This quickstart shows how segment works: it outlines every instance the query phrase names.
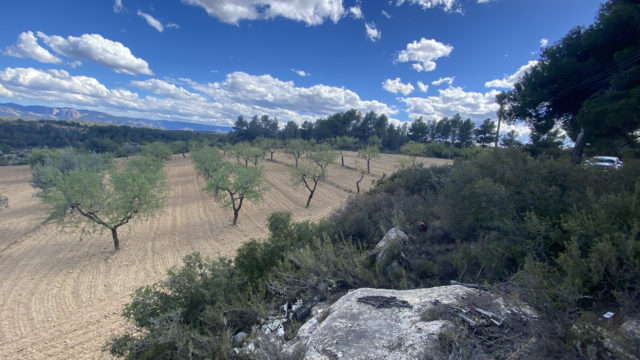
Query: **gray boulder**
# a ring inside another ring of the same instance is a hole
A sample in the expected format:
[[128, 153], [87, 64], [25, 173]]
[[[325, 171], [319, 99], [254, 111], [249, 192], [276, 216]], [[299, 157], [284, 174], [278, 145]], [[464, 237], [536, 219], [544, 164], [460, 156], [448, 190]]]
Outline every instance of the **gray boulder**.
[[[432, 358], [436, 355], [438, 336], [441, 332], [451, 327], [451, 322], [443, 320], [424, 321], [424, 314], [435, 306], [444, 304], [453, 306], [461, 302], [466, 296], [479, 291], [461, 286], [444, 286], [425, 289], [406, 290], [406, 291], [364, 288], [352, 291], [315, 317], [306, 322], [299, 330], [296, 338], [286, 346], [290, 348], [303, 346], [306, 350], [304, 360], [352, 359], [391, 359], [395, 360]], [[400, 301], [405, 301], [412, 307], [391, 307], [379, 308], [367, 303], [359, 302], [357, 299], [371, 296], [395, 297]]]
[[0, 209], [4, 208], [8, 208], [9, 206], [9, 202], [8, 197], [4, 196], [5, 195], [0, 194]]
[[386, 275], [388, 275], [400, 269], [406, 260], [405, 250], [408, 242], [408, 236], [402, 231], [397, 228], [392, 228], [377, 244], [374, 250], [377, 254], [376, 261], [376, 267]]

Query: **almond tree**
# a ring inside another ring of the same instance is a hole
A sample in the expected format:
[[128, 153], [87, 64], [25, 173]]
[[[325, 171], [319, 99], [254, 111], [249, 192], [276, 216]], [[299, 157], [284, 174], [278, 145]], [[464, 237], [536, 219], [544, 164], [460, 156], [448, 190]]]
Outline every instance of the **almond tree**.
[[81, 227], [86, 231], [110, 230], [115, 250], [119, 250], [118, 228], [136, 219], [143, 219], [152, 217], [163, 207], [168, 197], [165, 174], [163, 170], [163, 163], [157, 159], [147, 156], [134, 158], [128, 161], [126, 167], [120, 170], [111, 165], [111, 159], [97, 154], [78, 154], [74, 149], [64, 149], [56, 161], [49, 160], [34, 166], [32, 185], [40, 190], [37, 195], [49, 206], [50, 215], [46, 220]]
[[[221, 203], [223, 207], [231, 208], [234, 214], [233, 221], [234, 227], [237, 223], [238, 215], [245, 200], [250, 200], [259, 201], [263, 199], [263, 194], [267, 187], [263, 179], [263, 167], [250, 167], [232, 163], [227, 161], [223, 161], [218, 168], [218, 170], [213, 172], [207, 180], [205, 190], [213, 194], [216, 200]], [[194, 162], [199, 161], [194, 159]]]
[[369, 145], [364, 148], [358, 151], [358, 155], [367, 161], [367, 174], [370, 174], [370, 161], [373, 159], [379, 158], [380, 157], [380, 153], [379, 146], [373, 145]]
[[292, 176], [295, 184], [303, 183], [309, 192], [309, 196], [305, 207], [308, 208], [317, 188], [319, 182], [325, 181], [327, 177], [327, 166], [337, 159], [338, 154], [325, 145], [319, 145], [314, 148], [303, 160], [300, 166], [292, 169]]
[[309, 147], [309, 143], [301, 139], [294, 139], [289, 141], [285, 149], [286, 152], [292, 155], [295, 160], [295, 167], [298, 168], [299, 159], [307, 152]]
[[334, 139], [334, 144], [335, 146], [338, 150], [340, 154], [341, 158], [341, 166], [345, 167], [344, 166], [344, 156], [343, 151], [346, 150], [353, 150], [358, 140], [357, 138], [346, 136], [339, 136]]
[[424, 155], [425, 148], [425, 144], [419, 143], [413, 141], [409, 141], [403, 145], [400, 149], [401, 152], [406, 155], [410, 157], [410, 162], [409, 167], [411, 168], [415, 167], [416, 163], [417, 157]]

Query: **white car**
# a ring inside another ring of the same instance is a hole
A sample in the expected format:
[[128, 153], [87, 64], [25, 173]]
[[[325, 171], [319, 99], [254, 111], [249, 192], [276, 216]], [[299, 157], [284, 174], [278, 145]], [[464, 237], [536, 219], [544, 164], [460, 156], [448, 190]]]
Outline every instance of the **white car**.
[[618, 157], [610, 156], [595, 156], [590, 159], [585, 161], [585, 166], [588, 167], [596, 166], [598, 167], [618, 169], [622, 167], [623, 163]]

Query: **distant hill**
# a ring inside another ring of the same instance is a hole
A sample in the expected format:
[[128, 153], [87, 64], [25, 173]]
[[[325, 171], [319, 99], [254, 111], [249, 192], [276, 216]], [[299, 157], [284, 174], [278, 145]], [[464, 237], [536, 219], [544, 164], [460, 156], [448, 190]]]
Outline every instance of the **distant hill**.
[[209, 125], [205, 124], [180, 121], [156, 120], [137, 118], [121, 117], [101, 112], [68, 108], [61, 108], [41, 106], [24, 106], [12, 103], [0, 103], [0, 116], [16, 118], [29, 119], [66, 120], [72, 120], [113, 124], [167, 130], [176, 130], [197, 131], [227, 133], [232, 130], [230, 126]]

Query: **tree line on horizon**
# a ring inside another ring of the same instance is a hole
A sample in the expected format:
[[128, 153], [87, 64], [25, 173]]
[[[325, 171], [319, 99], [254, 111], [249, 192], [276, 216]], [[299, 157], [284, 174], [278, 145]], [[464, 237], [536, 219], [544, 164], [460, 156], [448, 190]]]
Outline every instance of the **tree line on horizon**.
[[[267, 115], [254, 116], [248, 121], [243, 115], [237, 118], [228, 137], [231, 142], [244, 141], [252, 141], [258, 138], [268, 138], [286, 141], [292, 139], [314, 140], [318, 142], [335, 142], [335, 138], [346, 137], [354, 138], [361, 145], [366, 144], [370, 138], [375, 137], [379, 138], [382, 149], [389, 151], [397, 151], [408, 141], [423, 143], [439, 143], [460, 148], [465, 148], [477, 145], [484, 147], [495, 143], [497, 138], [496, 122], [488, 117], [477, 127], [470, 118], [465, 119], [458, 113], [451, 117], [444, 117], [439, 120], [425, 120], [421, 117], [410, 123], [406, 122], [397, 126], [390, 122], [386, 114], [378, 114], [373, 111], [363, 114], [354, 108], [345, 112], [339, 112], [314, 122], [305, 121], [300, 125], [291, 119], [283, 127], [279, 127], [277, 119], [271, 118]], [[500, 137], [500, 144], [504, 146], [511, 146], [520, 145], [517, 132], [512, 131]]]

